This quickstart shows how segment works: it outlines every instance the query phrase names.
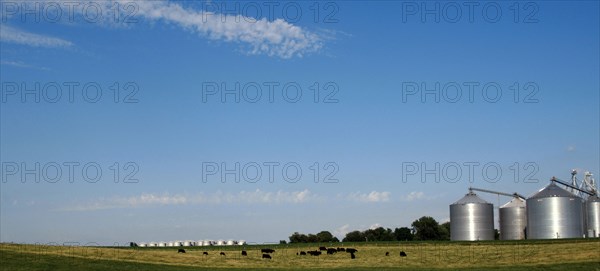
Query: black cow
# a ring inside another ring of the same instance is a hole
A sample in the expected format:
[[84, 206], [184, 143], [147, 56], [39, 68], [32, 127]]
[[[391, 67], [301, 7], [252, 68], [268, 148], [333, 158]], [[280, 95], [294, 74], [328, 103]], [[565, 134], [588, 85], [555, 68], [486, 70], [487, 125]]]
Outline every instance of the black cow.
[[203, 252], [203, 255], [208, 255], [208, 252]]
[[355, 257], [354, 253], [351, 253], [351, 259], [355, 259]]
[[313, 256], [317, 256], [321, 255], [322, 252], [317, 250], [313, 251], [308, 251], [308, 255], [309, 254]]
[[385, 256], [389, 256], [389, 252], [387, 252], [386, 251]]
[[343, 248], [338, 247], [337, 250], [338, 252], [343, 251], [345, 251], [345, 248], [341, 247]]
[[244, 250], [242, 250], [241, 253], [242, 256], [247, 256], [247, 252]]
[[267, 248], [265, 249], [261, 249], [261, 252], [264, 253], [273, 253], [276, 251], [273, 249]]
[[353, 253], [358, 252], [358, 250], [353, 248], [346, 248], [346, 252], [349, 253]]
[[302, 251], [300, 251], [300, 255], [305, 255], [303, 256], [307, 255], [306, 252]]
[[272, 257], [268, 254], [262, 254], [262, 258], [265, 259], [272, 259]]
[[408, 255], [403, 251], [401, 251], [400, 254], [401, 257], [405, 257]]
[[178, 249], [178, 253], [185, 253], [187, 252], [183, 249]]
[[319, 250], [321, 251], [325, 251], [328, 249], [325, 247], [319, 247]]
[[223, 252], [220, 252], [221, 257], [222, 256], [226, 256], [227, 255]]
[[327, 254], [330, 255], [332, 255], [336, 253], [337, 251], [337, 249], [333, 248], [328, 248], [327, 250]]

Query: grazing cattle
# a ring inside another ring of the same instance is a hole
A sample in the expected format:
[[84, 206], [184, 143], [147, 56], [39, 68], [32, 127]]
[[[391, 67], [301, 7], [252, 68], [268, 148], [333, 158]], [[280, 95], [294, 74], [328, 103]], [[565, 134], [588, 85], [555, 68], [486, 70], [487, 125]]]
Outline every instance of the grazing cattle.
[[178, 253], [185, 253], [187, 252], [183, 249], [178, 249]]
[[314, 251], [308, 251], [307, 253], [313, 256], [317, 256], [321, 255], [321, 251], [316, 250]]
[[333, 248], [328, 248], [327, 250], [327, 254], [330, 255], [332, 255], [336, 253], [337, 251], [337, 249]]
[[356, 258], [354, 254], [355, 253], [351, 253], [351, 259], [355, 259]]
[[400, 254], [401, 257], [405, 257], [408, 255], [403, 251], [401, 251]]
[[244, 250], [242, 250], [241, 255], [243, 256], [247, 256], [247, 252]]
[[208, 255], [208, 252], [203, 252], [203, 255]]
[[223, 252], [220, 252], [221, 257], [222, 256], [226, 256], [227, 255]]
[[270, 255], [268, 254], [262, 254], [262, 258], [265, 259], [272, 259]]
[[386, 251], [385, 256], [389, 256], [389, 252], [387, 252]]
[[343, 248], [338, 247], [337, 250], [338, 252], [343, 251], [345, 251], [345, 248], [341, 247]]
[[300, 251], [300, 255], [307, 255], [306, 252], [302, 251]]
[[353, 253], [358, 252], [358, 250], [353, 248], [346, 248], [346, 252], [349, 253]]
[[261, 252], [264, 253], [273, 253], [276, 251], [273, 249], [268, 248], [266, 249], [261, 249]]
[[319, 247], [319, 249], [320, 251], [324, 251], [328, 249], [325, 247]]

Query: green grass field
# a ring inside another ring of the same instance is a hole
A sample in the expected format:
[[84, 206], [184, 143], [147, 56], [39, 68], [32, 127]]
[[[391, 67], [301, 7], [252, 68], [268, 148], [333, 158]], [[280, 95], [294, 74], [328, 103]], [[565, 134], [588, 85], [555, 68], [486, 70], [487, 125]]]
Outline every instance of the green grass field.
[[[359, 250], [356, 259], [351, 259], [348, 253], [340, 252], [333, 255], [309, 256], [296, 256], [297, 251], [316, 250], [320, 244], [286, 245], [251, 245], [243, 247], [248, 253], [247, 257], [241, 257], [242, 247], [185, 247], [187, 253], [177, 253], [177, 248], [147, 248], [89, 247], [0, 244], [0, 270], [202, 270], [290, 270], [307, 269], [330, 270], [529, 270], [591, 270], [600, 271], [600, 239], [576, 239], [574, 240], [528, 241], [446, 242], [400, 242], [343, 244], [344, 247], [352, 247]], [[261, 259], [260, 248], [270, 247], [276, 250], [271, 260]], [[406, 251], [408, 257], [399, 257], [399, 251]], [[209, 252], [208, 257], [201, 254], [205, 251]], [[225, 252], [226, 256], [220, 256], [218, 252]], [[385, 256], [385, 252], [390, 252], [390, 256]], [[333, 243], [333, 247], [342, 245]]]

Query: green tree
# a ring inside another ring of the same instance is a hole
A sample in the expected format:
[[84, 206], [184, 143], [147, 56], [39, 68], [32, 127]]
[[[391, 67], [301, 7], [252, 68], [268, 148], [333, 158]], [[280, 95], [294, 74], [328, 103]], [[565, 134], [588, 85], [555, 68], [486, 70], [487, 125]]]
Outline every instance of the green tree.
[[365, 241], [365, 238], [363, 233], [359, 231], [354, 231], [347, 233], [345, 237], [342, 241], [345, 242], [360, 242]]
[[305, 234], [301, 234], [297, 232], [295, 232], [289, 237], [290, 243], [304, 243], [308, 242], [308, 238]]
[[446, 222], [440, 225], [439, 226], [440, 240], [450, 240], [450, 223], [448, 222]]
[[399, 228], [396, 228], [394, 231], [394, 235], [396, 240], [401, 241], [412, 241], [414, 238], [414, 236], [411, 231], [412, 230], [407, 227], [403, 227]]
[[318, 233], [317, 233], [316, 237], [317, 237], [318, 242], [332, 242], [334, 238], [334, 236], [328, 231], [322, 231]]
[[394, 234], [393, 234], [392, 230], [388, 228], [386, 229], [382, 227], [380, 227], [373, 229], [369, 229], [363, 232], [364, 238], [365, 236], [368, 241], [391, 241], [395, 240]]
[[440, 226], [438, 222], [433, 218], [428, 216], [424, 216], [414, 221], [411, 225], [415, 234], [415, 240], [440, 240], [441, 236], [440, 235]]

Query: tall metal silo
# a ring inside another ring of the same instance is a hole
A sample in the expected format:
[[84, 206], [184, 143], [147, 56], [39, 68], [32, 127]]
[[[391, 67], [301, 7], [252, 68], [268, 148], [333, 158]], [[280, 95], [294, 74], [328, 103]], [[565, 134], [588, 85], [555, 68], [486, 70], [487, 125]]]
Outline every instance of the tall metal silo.
[[526, 212], [526, 201], [518, 197], [514, 197], [511, 201], [499, 207], [500, 233], [500, 240], [521, 240], [526, 238], [527, 217]]
[[581, 238], [583, 235], [583, 206], [581, 198], [559, 187], [553, 182], [535, 194], [526, 200], [527, 220], [527, 239], [551, 239], [574, 238]]
[[473, 192], [470, 192], [456, 202], [450, 205], [451, 240], [455, 241], [462, 240], [466, 241], [489, 240], [494, 240], [494, 224], [493, 205], [480, 198]]
[[587, 237], [600, 237], [600, 198], [597, 196], [589, 196], [586, 202], [586, 217], [587, 233]]

